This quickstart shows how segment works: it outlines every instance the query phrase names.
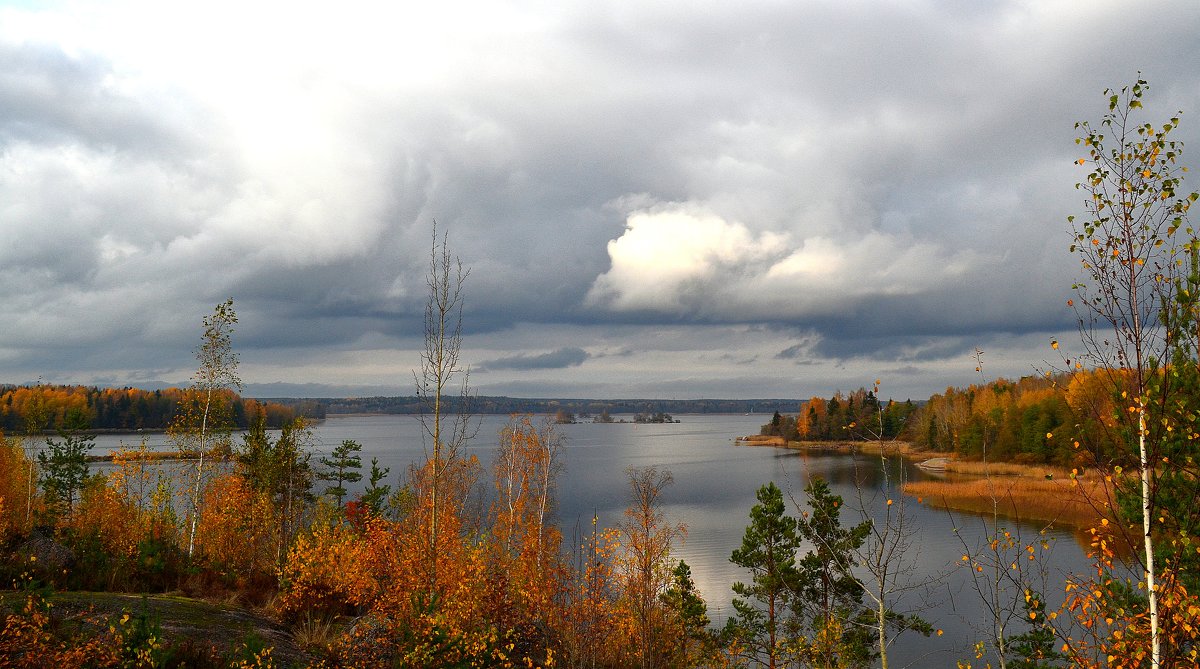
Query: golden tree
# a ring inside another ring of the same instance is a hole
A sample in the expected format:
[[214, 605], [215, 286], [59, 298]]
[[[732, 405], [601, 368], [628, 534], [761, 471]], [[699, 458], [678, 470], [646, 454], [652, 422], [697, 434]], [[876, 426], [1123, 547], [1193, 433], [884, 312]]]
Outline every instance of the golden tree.
[[620, 563], [622, 574], [623, 594], [631, 615], [631, 632], [640, 666], [646, 669], [655, 666], [659, 647], [658, 635], [663, 626], [664, 612], [660, 597], [671, 581], [670, 557], [674, 542], [684, 537], [687, 529], [683, 524], [670, 524], [661, 509], [661, 498], [664, 491], [674, 481], [671, 472], [652, 466], [644, 468], [630, 468], [626, 470], [630, 488], [630, 504], [625, 513], [625, 520], [620, 529], [623, 553]]
[[201, 507], [205, 457], [219, 444], [223, 443], [228, 447], [228, 435], [232, 424], [230, 412], [231, 389], [241, 390], [241, 382], [238, 372], [239, 357], [232, 347], [232, 332], [238, 321], [231, 297], [215, 307], [212, 313], [203, 319], [203, 336], [195, 352], [199, 366], [192, 378], [192, 385], [180, 402], [177, 414], [168, 431], [179, 446], [180, 452], [198, 453], [195, 478], [190, 497], [191, 504], [187, 552], [190, 558], [194, 553], [196, 529]]

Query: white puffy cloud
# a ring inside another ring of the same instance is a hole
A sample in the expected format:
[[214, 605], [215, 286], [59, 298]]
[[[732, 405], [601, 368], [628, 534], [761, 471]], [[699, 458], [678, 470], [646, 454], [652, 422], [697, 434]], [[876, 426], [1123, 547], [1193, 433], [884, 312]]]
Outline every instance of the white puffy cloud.
[[677, 312], [690, 306], [692, 292], [723, 274], [737, 272], [743, 265], [761, 262], [780, 253], [784, 246], [782, 237], [771, 233], [754, 236], [744, 225], [727, 222], [712, 214], [693, 213], [684, 209], [666, 209], [659, 211], [635, 213], [629, 216], [626, 230], [622, 236], [607, 245], [612, 269], [597, 278], [587, 298], [590, 303], [604, 305], [616, 310], [657, 310]]
[[630, 214], [624, 234], [607, 244], [612, 266], [595, 280], [586, 299], [591, 306], [614, 311], [651, 311], [717, 322], [754, 321], [798, 321], [849, 309], [865, 298], [918, 294], [950, 288], [968, 272], [984, 270], [988, 260], [969, 250], [952, 253], [932, 243], [916, 241], [912, 237], [873, 231], [860, 236], [813, 236], [797, 239], [798, 235], [768, 231], [754, 233], [747, 225], [684, 206], [669, 206]]

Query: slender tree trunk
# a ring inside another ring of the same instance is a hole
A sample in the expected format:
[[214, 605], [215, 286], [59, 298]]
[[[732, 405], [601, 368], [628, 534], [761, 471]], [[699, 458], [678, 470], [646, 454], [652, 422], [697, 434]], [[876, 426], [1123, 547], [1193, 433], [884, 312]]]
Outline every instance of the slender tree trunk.
[[1156, 588], [1155, 567], [1151, 526], [1150, 465], [1145, 441], [1146, 421], [1144, 406], [1139, 402], [1138, 415], [1141, 489], [1143, 518], [1144, 548], [1146, 563], [1146, 579], [1151, 630], [1151, 666], [1157, 668], [1161, 662], [1161, 653], [1159, 633], [1158, 600]]
[[288, 475], [286, 481], [284, 515], [282, 521], [277, 553], [277, 564], [282, 564], [286, 545], [288, 544], [288, 537], [291, 531], [292, 517], [292, 511], [294, 480], [294, 459], [289, 455], [288, 470]]
[[538, 513], [535, 542], [536, 556], [536, 570], [540, 578], [541, 575], [543, 559], [543, 549], [544, 522], [549, 494], [548, 486], [549, 484], [549, 476], [546, 472], [543, 477], [540, 503]]
[[[443, 531], [440, 514], [448, 502], [453, 504], [454, 489], [444, 489], [443, 480], [446, 470], [452, 472], [451, 482], [458, 469], [457, 450], [468, 437], [466, 426], [466, 402], [468, 370], [458, 369], [458, 357], [461, 349], [462, 287], [467, 274], [457, 259], [452, 260], [444, 237], [439, 245], [435, 225], [427, 281], [429, 297], [425, 307], [424, 350], [421, 355], [421, 373], [416, 379], [418, 392], [423, 401], [432, 403], [432, 426], [427, 422], [426, 413], [422, 410], [421, 421], [426, 436], [432, 440], [432, 469], [429, 487], [428, 575], [430, 592], [437, 590], [439, 534]], [[446, 406], [442, 393], [458, 373], [463, 373], [463, 400], [458, 415], [450, 427], [444, 432], [442, 423]], [[457, 266], [457, 274], [453, 277], [450, 269]], [[465, 494], [460, 504], [466, 506]]]
[[542, 444], [541, 462], [540, 501], [537, 520], [536, 551], [537, 549], [536, 564], [537, 572], [540, 578], [542, 572], [544, 524], [547, 511], [554, 465], [554, 456], [557, 445], [551, 441], [557, 437], [548, 431]]
[[27, 531], [32, 528], [31, 521], [32, 500], [34, 488], [34, 459], [28, 458], [27, 466], [28, 470], [27, 495], [26, 526]]
[[193, 557], [195, 542], [195, 537], [199, 512], [199, 499], [198, 499], [204, 461], [204, 453], [202, 449], [198, 462], [196, 473], [196, 477], [192, 493], [192, 515], [189, 532], [188, 553], [189, 558]]
[[[879, 595], [877, 600], [878, 636], [880, 655], [881, 669], [888, 669], [887, 643], [886, 632], [886, 597], [888, 569], [885, 554], [887, 550], [886, 537], [890, 530], [891, 508], [889, 499], [887, 516], [888, 520], [880, 537], [878, 558], [876, 564], [876, 569], [878, 573]], [[883, 473], [884, 487], [887, 495], [891, 496], [890, 477], [883, 442], [883, 404], [878, 397], [879, 382], [877, 380], [874, 386], [876, 398], [876, 414], [879, 438], [880, 468]]]
[[768, 641], [769, 645], [768, 660], [768, 665], [769, 669], [776, 669], [777, 642], [776, 627], [776, 604], [775, 597], [772, 593], [768, 599]]
[[998, 623], [996, 634], [997, 634], [997, 640], [998, 660], [1000, 669], [1007, 669], [1007, 647], [1004, 627], [1003, 623]]
[[882, 591], [878, 601], [878, 640], [880, 652], [880, 662], [881, 669], [889, 669], [887, 651], [886, 628], [886, 608]]
[[199, 512], [199, 497], [206, 446], [206, 428], [211, 405], [212, 389], [210, 386], [206, 391], [199, 441], [200, 457], [198, 461], [196, 480], [192, 495], [192, 515], [189, 534], [188, 553], [189, 558], [193, 557], [197, 524]]
[[[439, 339], [436, 354], [436, 368], [439, 369], [434, 404], [433, 447], [434, 451], [431, 496], [430, 551], [430, 585], [431, 591], [436, 589], [437, 577], [438, 498], [439, 478], [441, 474], [441, 439], [440, 434], [441, 420], [442, 380], [441, 376], [442, 362], [441, 344]], [[444, 333], [444, 316], [441, 320], [441, 328], [439, 332]]]
[[[1132, 306], [1132, 333], [1135, 345], [1135, 352], [1137, 391], [1137, 401], [1140, 491], [1142, 504], [1146, 580], [1151, 633], [1151, 666], [1156, 669], [1161, 665], [1157, 592], [1155, 586], [1155, 570], [1151, 518], [1152, 514], [1152, 500], [1150, 486], [1151, 467], [1146, 440], [1147, 425], [1146, 421], [1147, 363], [1144, 351], [1146, 344], [1142, 327], [1137, 278], [1137, 265], [1129, 261], [1129, 299]], [[1127, 257], [1133, 259], [1135, 250], [1129, 236], [1127, 236]], [[1133, 218], [1127, 209], [1125, 216], [1126, 226], [1130, 226]]]

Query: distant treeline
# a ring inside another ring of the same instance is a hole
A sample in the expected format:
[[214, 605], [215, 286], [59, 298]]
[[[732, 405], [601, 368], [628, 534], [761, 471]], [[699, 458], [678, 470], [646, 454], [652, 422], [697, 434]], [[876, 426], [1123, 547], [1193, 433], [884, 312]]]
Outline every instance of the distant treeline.
[[791, 441], [832, 441], [870, 439], [875, 438], [894, 439], [900, 437], [909, 418], [918, 409], [910, 399], [902, 403], [889, 400], [883, 406], [872, 391], [861, 388], [847, 395], [838, 392], [828, 399], [813, 397], [800, 404], [798, 413], [793, 416], [776, 412], [769, 423], [763, 425], [760, 431], [762, 435], [779, 436]]
[[[606, 411], [610, 414], [728, 414], [767, 413], [797, 406], [798, 399], [757, 399], [751, 400], [707, 399], [683, 400], [631, 399], [605, 400], [583, 399], [514, 398], [499, 396], [480, 396], [471, 398], [471, 412], [479, 414], [498, 414], [505, 415], [514, 413], [557, 414], [560, 410], [574, 415], [582, 421]], [[283, 398], [270, 398], [275, 402], [291, 406], [302, 401], [319, 403], [330, 414], [420, 414], [425, 408], [419, 397], [322, 398], [305, 400]], [[449, 402], [449, 411], [458, 411], [458, 398], [443, 398], [443, 402]]]
[[[7, 434], [20, 434], [28, 431], [51, 432], [62, 430], [165, 430], [175, 416], [177, 407], [186, 390], [177, 388], [146, 390], [134, 388], [101, 388], [92, 386], [43, 384], [31, 386], [0, 385], [0, 430]], [[240, 428], [245, 428], [258, 416], [263, 416], [268, 427], [279, 427], [300, 415], [322, 418], [323, 412], [316, 402], [305, 401], [290, 405], [241, 397], [226, 391], [233, 423]]]
[[[848, 395], [838, 393], [827, 399], [814, 397], [801, 404], [796, 415], [777, 414], [760, 429], [763, 435], [781, 436], [787, 439], [820, 441], [876, 438], [882, 430], [883, 439], [899, 438], [930, 450], [954, 454], [968, 459], [988, 458], [995, 461], [1072, 466], [1098, 462], [1118, 464], [1126, 451], [1117, 445], [1121, 439], [1115, 415], [1129, 405], [1110, 390], [1114, 379], [1119, 383], [1121, 372], [1076, 371], [1070, 374], [1025, 377], [1015, 381], [1003, 379], [964, 388], [949, 388], [923, 402], [887, 402], [880, 413], [880, 403], [871, 391], [860, 389]], [[1111, 374], [1117, 378], [1101, 378], [1099, 374]]]

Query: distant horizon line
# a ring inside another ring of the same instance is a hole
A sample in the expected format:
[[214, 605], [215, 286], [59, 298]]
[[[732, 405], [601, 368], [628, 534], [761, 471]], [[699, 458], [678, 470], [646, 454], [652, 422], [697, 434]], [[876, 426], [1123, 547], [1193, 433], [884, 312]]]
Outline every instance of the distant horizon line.
[[[416, 394], [399, 392], [387, 386], [313, 383], [268, 382], [244, 384], [238, 395], [244, 398], [259, 400], [315, 400], [418, 399]], [[685, 403], [704, 402], [753, 403], [803, 403], [814, 397], [826, 397], [815, 393], [804, 397], [752, 397], [748, 398], [712, 396], [688, 397], [636, 396], [607, 397], [555, 395], [530, 396], [513, 394], [494, 393], [484, 394], [473, 394], [472, 398], [549, 402], [631, 403], [638, 402], [672, 402]], [[31, 387], [42, 385], [73, 386], [116, 389], [129, 388], [151, 391], [188, 387], [192, 382], [173, 383], [159, 380], [137, 383], [110, 381], [76, 382], [52, 381], [42, 379], [16, 383], [0, 382], [0, 386]], [[893, 397], [880, 399], [903, 402], [913, 398], [897, 399]], [[834, 391], [846, 394], [854, 393], [857, 389]]]

